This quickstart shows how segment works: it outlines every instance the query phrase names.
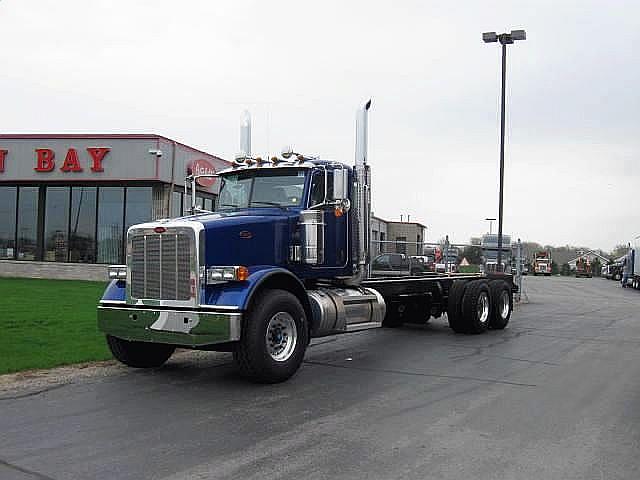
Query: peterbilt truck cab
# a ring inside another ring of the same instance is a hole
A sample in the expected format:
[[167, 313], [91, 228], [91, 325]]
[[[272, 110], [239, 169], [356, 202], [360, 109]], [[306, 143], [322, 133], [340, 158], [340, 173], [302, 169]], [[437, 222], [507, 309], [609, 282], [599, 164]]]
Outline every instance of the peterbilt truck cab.
[[[192, 214], [182, 218], [157, 220], [128, 228], [126, 265], [109, 266], [111, 280], [98, 307], [98, 323], [115, 358], [132, 367], [158, 367], [168, 360], [177, 347], [232, 352], [240, 374], [258, 382], [273, 383], [286, 380], [299, 369], [311, 338], [382, 326], [398, 326], [407, 321], [423, 321], [446, 312], [453, 330], [462, 333], [480, 333], [489, 328], [505, 328], [511, 315], [513, 283], [508, 275], [493, 279], [476, 275], [407, 277], [377, 279], [369, 277], [370, 168], [367, 164], [367, 113], [370, 101], [358, 112], [355, 166], [313, 158], [288, 150], [268, 161], [243, 155], [228, 169], [218, 174], [221, 185], [216, 212], [200, 211], [193, 202]], [[196, 175], [189, 178], [195, 190]]]

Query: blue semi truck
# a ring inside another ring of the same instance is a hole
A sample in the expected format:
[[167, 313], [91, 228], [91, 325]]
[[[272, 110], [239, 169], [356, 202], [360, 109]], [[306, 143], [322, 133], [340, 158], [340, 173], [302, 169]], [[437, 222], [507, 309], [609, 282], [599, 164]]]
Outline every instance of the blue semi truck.
[[[193, 199], [192, 215], [135, 225], [127, 229], [127, 264], [108, 267], [111, 280], [98, 306], [98, 323], [115, 358], [132, 367], [146, 368], [162, 366], [178, 348], [231, 352], [240, 373], [254, 382], [273, 383], [287, 380], [299, 369], [311, 338], [377, 327], [397, 327], [406, 322], [421, 323], [446, 313], [450, 327], [457, 333], [475, 334], [506, 327], [512, 314], [514, 285], [511, 274], [443, 274], [428, 272], [410, 276], [376, 278], [369, 273], [371, 174], [367, 159], [367, 125], [370, 100], [357, 113], [355, 166], [313, 158], [287, 150], [280, 157], [264, 160], [245, 154], [236, 159], [232, 167], [218, 174], [221, 184], [216, 212], [201, 211]], [[193, 190], [199, 175], [189, 177]]]

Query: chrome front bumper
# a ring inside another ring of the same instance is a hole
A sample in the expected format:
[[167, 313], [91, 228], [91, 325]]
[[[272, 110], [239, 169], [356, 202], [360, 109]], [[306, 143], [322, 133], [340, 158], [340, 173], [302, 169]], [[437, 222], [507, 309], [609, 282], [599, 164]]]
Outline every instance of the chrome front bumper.
[[195, 310], [176, 310], [129, 306], [125, 305], [101, 303], [98, 307], [97, 315], [99, 329], [106, 334], [127, 340], [170, 344], [182, 346], [197, 347], [221, 343], [236, 341], [240, 340], [242, 313], [238, 311]]

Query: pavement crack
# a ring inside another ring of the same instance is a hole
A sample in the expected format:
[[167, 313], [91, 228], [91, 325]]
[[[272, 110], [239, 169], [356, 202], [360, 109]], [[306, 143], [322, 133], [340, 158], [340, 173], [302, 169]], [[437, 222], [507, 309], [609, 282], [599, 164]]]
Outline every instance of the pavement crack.
[[464, 380], [475, 381], [493, 384], [501, 384], [514, 386], [531, 387], [537, 387], [537, 384], [531, 384], [495, 379], [474, 377], [427, 373], [416, 372], [390, 369], [382, 369], [363, 367], [359, 367], [351, 365], [342, 365], [316, 361], [305, 360], [304, 363], [312, 365], [322, 366], [345, 369], [394, 374], [413, 376], [439, 378], [459, 380]]
[[46, 388], [30, 392], [17, 395], [8, 396], [4, 396], [0, 397], [0, 401], [11, 400], [15, 400], [39, 395], [54, 390], [62, 388], [68, 385], [68, 383], [64, 383], [62, 384], [54, 385]]
[[0, 459], [0, 466], [4, 466], [8, 468], [25, 474], [41, 480], [56, 480], [51, 477], [19, 466], [11, 463], [4, 460]]
[[461, 355], [456, 355], [449, 357], [452, 360], [460, 360], [465, 359], [472, 358], [477, 355], [487, 358], [491, 358], [502, 359], [512, 361], [543, 365], [552, 366], [560, 366], [560, 364], [546, 361], [525, 359], [521, 358], [507, 356], [488, 354], [483, 352], [481, 347], [478, 350], [467, 354]]

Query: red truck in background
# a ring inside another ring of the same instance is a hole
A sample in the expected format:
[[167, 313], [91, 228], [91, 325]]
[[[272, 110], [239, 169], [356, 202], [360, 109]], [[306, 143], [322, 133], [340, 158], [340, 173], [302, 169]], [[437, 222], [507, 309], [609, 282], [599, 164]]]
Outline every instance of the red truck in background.
[[545, 251], [539, 251], [535, 253], [533, 263], [533, 273], [535, 276], [540, 275], [551, 276], [551, 257], [549, 252]]
[[576, 270], [575, 272], [576, 278], [581, 277], [586, 277], [591, 278], [592, 274], [590, 261], [588, 257], [579, 257], [576, 261]]

